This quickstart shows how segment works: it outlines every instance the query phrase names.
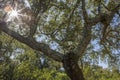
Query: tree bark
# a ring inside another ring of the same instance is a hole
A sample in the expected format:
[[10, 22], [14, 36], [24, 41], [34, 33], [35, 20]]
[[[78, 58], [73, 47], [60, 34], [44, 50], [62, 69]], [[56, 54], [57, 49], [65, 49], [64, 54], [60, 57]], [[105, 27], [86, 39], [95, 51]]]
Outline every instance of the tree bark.
[[44, 43], [37, 42], [36, 40], [32, 39], [31, 39], [28, 37], [21, 36], [21, 35], [14, 31], [9, 29], [7, 24], [5, 23], [7, 22], [1, 21], [0, 20], [0, 25], [1, 31], [2, 31], [10, 36], [14, 38], [20, 42], [25, 44], [35, 50], [43, 52], [45, 55], [51, 58], [56, 61], [61, 62], [63, 57], [63, 54], [60, 53], [56, 51], [51, 49], [52, 48], [48, 47], [50, 46]]
[[84, 75], [83, 77], [83, 73], [78, 64], [78, 59], [77, 59], [75, 54], [72, 52], [68, 53], [64, 56], [63, 62], [63, 66], [65, 70], [67, 75], [69, 76], [71, 80], [85, 80]]

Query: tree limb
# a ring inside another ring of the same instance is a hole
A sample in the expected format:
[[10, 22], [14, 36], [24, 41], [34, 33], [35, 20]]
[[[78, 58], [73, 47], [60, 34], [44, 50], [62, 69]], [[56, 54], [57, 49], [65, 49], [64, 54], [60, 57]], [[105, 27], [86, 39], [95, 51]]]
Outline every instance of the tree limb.
[[91, 25], [88, 24], [90, 24], [88, 20], [88, 15], [85, 8], [85, 0], [82, 0], [82, 6], [83, 14], [83, 18], [85, 22], [84, 23], [83, 32], [82, 36], [83, 36], [79, 43], [77, 48], [75, 52], [76, 52], [76, 57], [78, 61], [80, 57], [81, 58], [84, 54], [87, 47], [91, 40], [92, 35], [91, 34]]
[[47, 45], [43, 43], [39, 43], [34, 40], [35, 39], [26, 38], [22, 36], [16, 32], [13, 31], [9, 29], [5, 22], [3, 21], [0, 22], [0, 27], [1, 31], [2, 31], [14, 38], [22, 43], [26, 44], [27, 45], [33, 49], [36, 50], [43, 52], [45, 55], [57, 61], [61, 62], [63, 57], [64, 56], [60, 53], [53, 50]]
[[[102, 13], [100, 15], [97, 15], [95, 17], [92, 18], [89, 18], [89, 22], [91, 26], [94, 26], [96, 24], [104, 20], [106, 18], [107, 21], [110, 22], [114, 16], [114, 14], [117, 13], [120, 7], [120, 4], [117, 5], [114, 9], [110, 11], [110, 14]], [[107, 18], [106, 17], [107, 17]]]
[[88, 21], [88, 15], [85, 8], [85, 0], [81, 0], [82, 2], [82, 7], [83, 17], [86, 24]]
[[[40, 14], [44, 13], [48, 8], [49, 4], [50, 4], [50, 0], [49, 0], [44, 1], [46, 0], [37, 0], [39, 1], [34, 1], [33, 4], [33, 9], [31, 10], [32, 18], [31, 23], [29, 23], [30, 29], [30, 33], [28, 37], [30, 38], [34, 38], [33, 37], [35, 34], [37, 30], [37, 26], [39, 21], [41, 17]], [[48, 1], [48, 5], [47, 2], [47, 1]]]

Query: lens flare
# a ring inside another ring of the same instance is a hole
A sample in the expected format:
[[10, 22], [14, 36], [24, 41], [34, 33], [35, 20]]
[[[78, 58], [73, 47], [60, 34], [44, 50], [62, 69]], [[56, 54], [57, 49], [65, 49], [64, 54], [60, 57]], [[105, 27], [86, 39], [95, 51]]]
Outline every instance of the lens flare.
[[4, 11], [8, 13], [9, 12], [12, 10], [12, 7], [9, 5], [5, 7], [4, 10]]
[[7, 18], [6, 22], [17, 21], [15, 20], [20, 21], [21, 20], [20, 17], [24, 16], [26, 16], [22, 14], [22, 10], [24, 9], [18, 9], [16, 5], [13, 9], [13, 7], [9, 5], [5, 7], [4, 10], [7, 14]]

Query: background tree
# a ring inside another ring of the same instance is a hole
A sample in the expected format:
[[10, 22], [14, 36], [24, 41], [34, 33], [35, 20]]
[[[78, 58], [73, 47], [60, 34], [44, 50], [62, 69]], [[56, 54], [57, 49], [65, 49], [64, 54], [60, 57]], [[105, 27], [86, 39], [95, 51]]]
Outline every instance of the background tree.
[[[20, 42], [25, 44], [33, 49], [41, 52], [45, 55], [54, 60], [62, 63], [67, 75], [72, 79], [70, 80], [85, 80], [83, 73], [78, 63], [81, 59], [83, 63], [86, 61], [97, 64], [99, 60], [107, 61], [108, 65], [112, 67], [116, 67], [117, 69], [119, 68], [118, 64], [120, 64], [119, 50], [120, 46], [120, 26], [119, 28], [120, 21], [119, 16], [120, 16], [119, 12], [120, 6], [119, 2], [116, 1], [118, 0], [73, 0], [75, 1], [69, 0], [52, 0], [54, 1], [46, 0], [28, 0], [24, 1], [20, 0], [8, 1], [5, 0], [1, 1], [1, 5], [3, 5], [3, 9], [5, 10], [6, 6], [10, 5], [10, 10], [6, 12], [6, 15], [2, 16], [1, 19], [0, 25], [1, 31], [7, 34]], [[1, 15], [4, 14], [1, 10]]]
[[[21, 80], [19, 79], [26, 80], [43, 80], [41, 79], [50, 80], [62, 80], [60, 79], [65, 80], [69, 80], [69, 79], [65, 73], [59, 68], [61, 68], [61, 64], [50, 59], [49, 59], [42, 54], [39, 54], [41, 53], [35, 51], [23, 44], [22, 44], [14, 39], [8, 36], [9, 35], [2, 34], [1, 36], [0, 34], [0, 38], [2, 43], [2, 47], [1, 51], [2, 50], [4, 54], [0, 56], [0, 79], [3, 80]], [[8, 44], [10, 45], [7, 45]]]

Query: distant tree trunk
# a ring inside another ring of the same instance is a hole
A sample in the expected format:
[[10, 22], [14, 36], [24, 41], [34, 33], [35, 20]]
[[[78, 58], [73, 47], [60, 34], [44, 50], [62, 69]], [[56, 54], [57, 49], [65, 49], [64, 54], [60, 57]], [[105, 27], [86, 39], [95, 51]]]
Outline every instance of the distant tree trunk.
[[64, 69], [65, 68], [66, 73], [70, 78], [72, 80], [85, 80], [84, 75], [83, 77], [83, 73], [78, 64], [78, 59], [76, 58], [74, 53], [72, 52], [69, 53], [64, 56], [63, 65]]

